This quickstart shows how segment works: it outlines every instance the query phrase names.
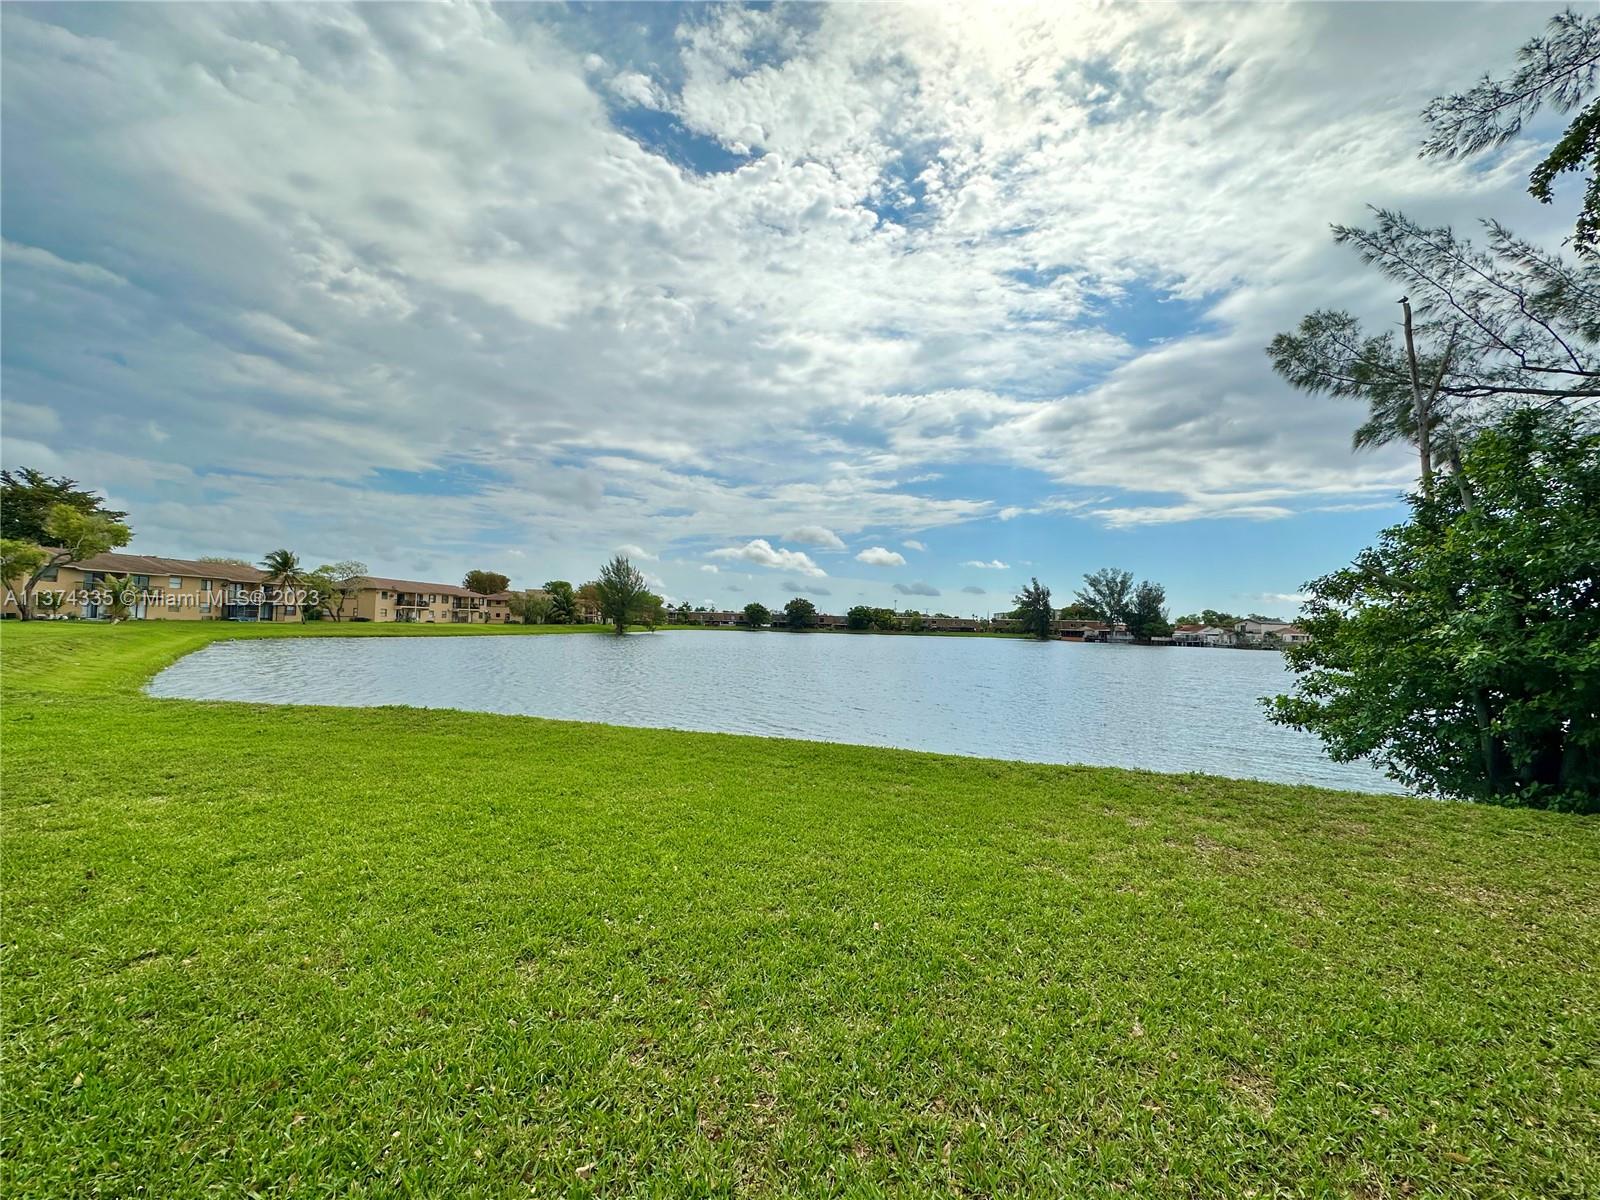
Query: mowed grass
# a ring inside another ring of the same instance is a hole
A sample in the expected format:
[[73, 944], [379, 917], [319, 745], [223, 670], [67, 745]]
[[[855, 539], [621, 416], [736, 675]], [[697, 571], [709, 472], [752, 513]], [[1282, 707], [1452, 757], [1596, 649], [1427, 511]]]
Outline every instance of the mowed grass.
[[[139, 689], [161, 665], [217, 636], [299, 636], [301, 629], [8, 623], [0, 634], [3, 759], [3, 1175], [5, 1196], [1137, 1196], [1600, 1196], [1600, 824], [1588, 819], [1182, 776], [993, 762], [873, 749], [407, 709], [342, 710], [152, 701]], [[309, 634], [463, 634], [338, 626]]]

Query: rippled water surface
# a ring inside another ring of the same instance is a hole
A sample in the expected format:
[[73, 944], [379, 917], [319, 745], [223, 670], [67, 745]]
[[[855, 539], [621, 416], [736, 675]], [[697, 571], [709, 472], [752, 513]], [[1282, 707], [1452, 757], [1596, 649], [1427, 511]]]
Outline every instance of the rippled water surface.
[[1400, 790], [1367, 763], [1334, 764], [1313, 737], [1269, 724], [1257, 699], [1286, 689], [1291, 677], [1278, 653], [967, 638], [673, 630], [656, 634], [406, 638], [316, 638], [237, 641], [212, 645], [163, 671], [148, 689], [159, 697], [351, 706], [412, 705], [633, 725], [812, 739], [1012, 759], [1188, 771], [1373, 791]]

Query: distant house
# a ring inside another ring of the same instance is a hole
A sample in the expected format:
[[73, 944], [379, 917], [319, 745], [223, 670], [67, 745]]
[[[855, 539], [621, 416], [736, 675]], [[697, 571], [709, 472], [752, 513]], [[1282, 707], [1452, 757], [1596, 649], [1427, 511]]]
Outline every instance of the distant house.
[[1237, 635], [1231, 630], [1200, 624], [1181, 624], [1175, 627], [1172, 640], [1176, 645], [1211, 647], [1235, 645]]
[[1247, 620], [1239, 623], [1234, 629], [1239, 639], [1251, 645], [1258, 645], [1268, 642], [1303, 643], [1310, 640], [1308, 635], [1299, 627], [1291, 623], [1254, 620]]

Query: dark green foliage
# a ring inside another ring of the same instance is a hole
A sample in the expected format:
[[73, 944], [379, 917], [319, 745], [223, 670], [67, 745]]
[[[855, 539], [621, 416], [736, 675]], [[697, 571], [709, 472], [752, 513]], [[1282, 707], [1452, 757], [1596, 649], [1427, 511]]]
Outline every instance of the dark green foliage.
[[546, 618], [550, 624], [573, 624], [576, 618], [576, 601], [574, 587], [568, 580], [552, 580], [544, 583], [543, 590], [550, 596], [550, 608]]
[[[1469, 91], [1435, 99], [1422, 114], [1434, 131], [1423, 145], [1423, 153], [1448, 156], [1477, 153], [1503, 144], [1520, 134], [1526, 122], [1547, 104], [1563, 114], [1572, 111], [1593, 95], [1600, 66], [1600, 16], [1582, 17], [1569, 8], [1551, 19], [1547, 36], [1530, 40], [1518, 50], [1519, 67], [1512, 76], [1499, 80], [1486, 76]], [[1558, 174], [1589, 172], [1572, 245], [1579, 254], [1594, 254], [1600, 246], [1600, 101], [1593, 101], [1579, 113], [1552, 150], [1531, 172], [1529, 192], [1544, 203], [1552, 203], [1552, 182]]]
[[1084, 576], [1085, 586], [1077, 592], [1077, 603], [1093, 612], [1096, 618], [1108, 624], [1118, 624], [1127, 622], [1131, 609], [1133, 582], [1132, 573], [1114, 568], [1105, 568]]
[[786, 629], [795, 630], [814, 628], [818, 622], [818, 616], [814, 605], [810, 600], [800, 597], [796, 597], [787, 602], [784, 607]]
[[610, 624], [617, 635], [625, 634], [629, 624], [641, 621], [653, 626], [655, 609], [659, 607], [659, 599], [650, 593], [643, 575], [633, 566], [626, 556], [617, 555], [602, 567], [598, 578], [594, 584], [599, 610], [604, 621]]
[[1042, 640], [1050, 638], [1054, 616], [1050, 590], [1042, 586], [1035, 576], [1013, 599], [1016, 606], [1016, 618], [1021, 622], [1023, 632]]
[[462, 581], [462, 586], [480, 595], [493, 595], [505, 592], [509, 589], [510, 581], [508, 576], [497, 572], [476, 569], [467, 572]]
[[1197, 624], [1222, 629], [1232, 629], [1246, 618], [1220, 610], [1206, 608], [1197, 614], [1186, 614], [1175, 619], [1175, 624]]
[[20, 540], [47, 546], [53, 544], [48, 527], [52, 509], [62, 503], [84, 515], [97, 514], [122, 524], [128, 513], [108, 509], [99, 495], [77, 487], [77, 481], [66, 477], [50, 477], [34, 469], [24, 467], [14, 471], [0, 471], [0, 538]]
[[1462, 474], [1411, 498], [1412, 520], [1389, 529], [1353, 565], [1313, 582], [1301, 621], [1313, 640], [1286, 650], [1290, 664], [1300, 675], [1294, 694], [1273, 701], [1273, 719], [1318, 733], [1336, 760], [1370, 755], [1404, 784], [1451, 797], [1515, 805], [1600, 812], [1600, 438], [1566, 414], [1528, 409], [1480, 433], [1462, 453]]
[[746, 605], [743, 610], [743, 623], [750, 628], [758, 628], [771, 624], [771, 611], [764, 605], [758, 602], [753, 602]]
[[1127, 621], [1128, 631], [1136, 641], [1147, 641], [1152, 638], [1171, 636], [1172, 630], [1165, 604], [1164, 586], [1148, 581], [1140, 582], [1134, 592]]
[[871, 628], [873, 623], [873, 610], [867, 605], [855, 605], [848, 610], [846, 616], [847, 627], [852, 630], [866, 630]]

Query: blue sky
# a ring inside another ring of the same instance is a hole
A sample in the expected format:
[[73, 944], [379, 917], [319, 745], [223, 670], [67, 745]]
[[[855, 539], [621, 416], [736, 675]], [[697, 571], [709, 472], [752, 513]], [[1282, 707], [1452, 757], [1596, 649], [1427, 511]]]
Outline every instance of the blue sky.
[[1392, 321], [1393, 290], [1332, 244], [1326, 230], [1380, 202], [1459, 227], [1487, 215], [1553, 244], [1564, 222], [1522, 190], [1543, 125], [1496, 157], [1460, 165], [1416, 158], [1421, 105], [1503, 64], [1549, 14], [1534, 6], [1363, 6], [1156, 7], [238, 6], [10, 6], [3, 26], [4, 250], [0, 457], [97, 485], [133, 517], [136, 551], [259, 556], [286, 545], [312, 563], [358, 557], [382, 574], [450, 580], [472, 566], [502, 569], [519, 585], [586, 577], [623, 546], [670, 599], [730, 606], [808, 592], [830, 609], [862, 601], [951, 612], [991, 611], [1034, 574], [1067, 599], [1085, 572], [1112, 564], [1165, 584], [1173, 607], [1290, 613], [1304, 581], [1339, 566], [1401, 514], [1410, 456], [1349, 452], [1354, 407], [1292, 393], [1268, 371], [1264, 343], [1319, 305]]

